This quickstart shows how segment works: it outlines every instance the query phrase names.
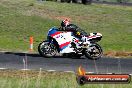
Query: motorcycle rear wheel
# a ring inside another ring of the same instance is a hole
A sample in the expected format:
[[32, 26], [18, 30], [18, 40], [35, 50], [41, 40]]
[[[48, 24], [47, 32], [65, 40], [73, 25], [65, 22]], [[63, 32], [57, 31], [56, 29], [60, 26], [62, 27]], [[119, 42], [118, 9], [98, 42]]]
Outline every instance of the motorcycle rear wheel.
[[90, 48], [87, 48], [84, 52], [85, 56], [89, 59], [96, 60], [100, 58], [101, 58], [102, 54], [103, 56], [103, 51], [100, 45], [96, 43], [92, 43], [89, 47]]
[[44, 41], [40, 43], [38, 47], [38, 51], [41, 56], [50, 58], [51, 57], [55, 56], [57, 52], [56, 47], [55, 48], [54, 44], [50, 44], [49, 42], [45, 41]]

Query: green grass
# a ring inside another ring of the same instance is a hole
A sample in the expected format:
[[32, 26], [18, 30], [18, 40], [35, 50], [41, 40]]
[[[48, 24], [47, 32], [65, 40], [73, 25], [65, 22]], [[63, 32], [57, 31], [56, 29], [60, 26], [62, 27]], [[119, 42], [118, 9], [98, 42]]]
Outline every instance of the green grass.
[[132, 9], [131, 7], [123, 6], [101, 5], [95, 4], [90, 5], [74, 4], [61, 3], [57, 2], [38, 2], [35, 0], [0, 0], [0, 50], [17, 51], [28, 51], [29, 47], [29, 37], [32, 36], [34, 37], [34, 48], [36, 52], [37, 48], [37, 47], [40, 42], [46, 38], [47, 31], [53, 26], [55, 26], [59, 27], [62, 19], [59, 18], [64, 17], [66, 17], [71, 18], [71, 22], [76, 24], [87, 31], [88, 32], [99, 32], [103, 34], [103, 36], [102, 41], [99, 42], [105, 51], [126, 51], [131, 52], [132, 50]]
[[131, 88], [132, 84], [132, 83], [128, 84], [86, 84], [82, 86], [78, 85], [76, 81], [76, 75], [72, 73], [58, 72], [54, 72], [38, 71], [22, 71], [10, 70], [6, 70], [2, 71], [1, 69], [0, 74], [0, 88]]

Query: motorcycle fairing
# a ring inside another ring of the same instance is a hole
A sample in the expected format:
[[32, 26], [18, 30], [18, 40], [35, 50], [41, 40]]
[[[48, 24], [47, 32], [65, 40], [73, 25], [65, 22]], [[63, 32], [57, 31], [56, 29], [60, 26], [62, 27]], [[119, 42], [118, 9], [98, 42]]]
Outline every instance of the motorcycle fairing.
[[[51, 36], [53, 38], [58, 42], [60, 50], [60, 53], [64, 53], [75, 52], [73, 47], [72, 49], [71, 47], [71, 43], [73, 38], [74, 38], [76, 37], [72, 36], [72, 32], [67, 32], [57, 31], [59, 30], [55, 28], [51, 28], [48, 33], [48, 36]], [[68, 36], [68, 37], [67, 38], [67, 36]], [[77, 39], [76, 38], [76, 40], [77, 40]]]
[[89, 41], [91, 39], [102, 37], [102, 34], [100, 33], [90, 33], [90, 35], [88, 37]]

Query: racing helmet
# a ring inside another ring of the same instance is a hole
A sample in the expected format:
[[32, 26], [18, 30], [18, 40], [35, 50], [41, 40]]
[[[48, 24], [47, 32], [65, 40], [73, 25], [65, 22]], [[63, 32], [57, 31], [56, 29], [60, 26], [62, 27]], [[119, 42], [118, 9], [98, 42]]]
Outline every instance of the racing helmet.
[[62, 21], [61, 24], [62, 27], [65, 27], [70, 24], [70, 21], [67, 19], [66, 19]]

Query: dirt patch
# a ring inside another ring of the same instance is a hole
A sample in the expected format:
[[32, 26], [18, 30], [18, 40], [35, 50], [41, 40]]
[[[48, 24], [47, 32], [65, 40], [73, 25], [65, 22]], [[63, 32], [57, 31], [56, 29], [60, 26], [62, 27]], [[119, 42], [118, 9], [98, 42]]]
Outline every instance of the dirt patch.
[[104, 53], [105, 56], [112, 57], [132, 57], [132, 52], [128, 52], [118, 51], [119, 52], [115, 51], [111, 51]]
[[68, 76], [72, 74], [72, 73], [58, 72], [50, 72], [42, 70], [41, 72], [37, 70], [24, 70], [26, 71], [22, 70], [12, 70], [9, 69], [5, 70], [0, 70], [0, 77], [11, 77], [11, 78], [15, 77], [19, 78], [23, 78], [28, 76], [30, 78], [37, 78], [41, 73], [41, 77], [44, 78], [50, 76], [48, 77], [53, 76], [54, 78], [54, 76], [58, 77], [56, 76], [60, 77], [59, 76], [67, 75]]

